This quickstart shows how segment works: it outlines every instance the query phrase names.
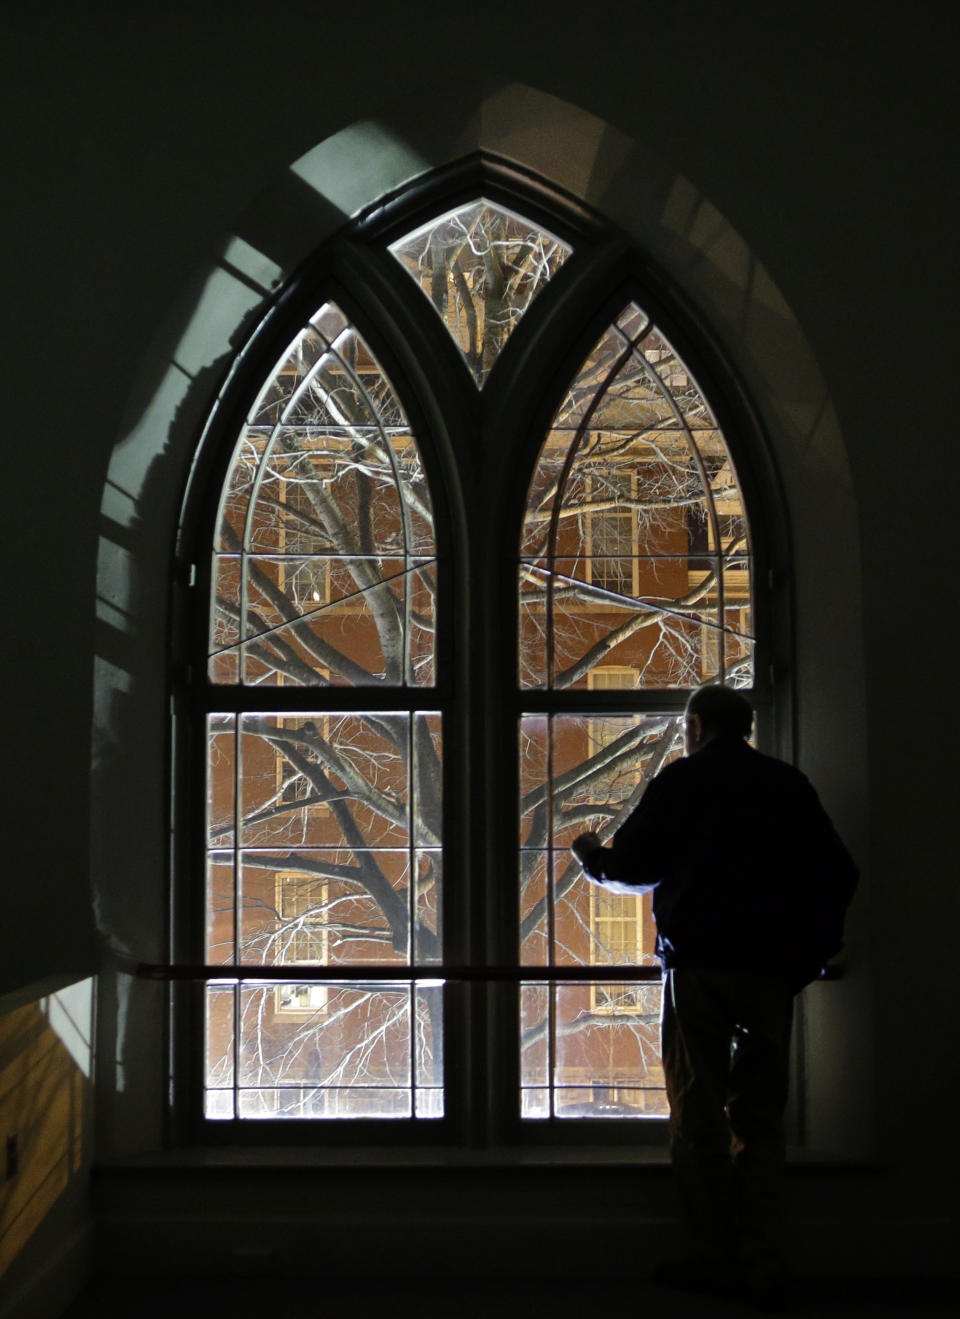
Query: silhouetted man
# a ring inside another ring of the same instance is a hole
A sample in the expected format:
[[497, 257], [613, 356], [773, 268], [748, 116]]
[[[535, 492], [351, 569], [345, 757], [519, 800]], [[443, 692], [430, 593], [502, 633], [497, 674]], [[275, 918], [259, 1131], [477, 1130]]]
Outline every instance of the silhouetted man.
[[604, 847], [595, 833], [581, 834], [571, 847], [589, 880], [610, 891], [635, 895], [652, 889], [658, 948], [664, 970], [661, 1046], [670, 1113], [671, 1152], [690, 1244], [690, 1258], [657, 1271], [660, 1282], [693, 1290], [744, 1290], [761, 1304], [775, 1304], [782, 1290], [781, 1189], [793, 998], [840, 948], [844, 914], [857, 881], [857, 870], [807, 778], [794, 767], [755, 751], [748, 743], [754, 712], [742, 692], [710, 685], [692, 694], [685, 713], [686, 757], [666, 767], [648, 786], [637, 808]]

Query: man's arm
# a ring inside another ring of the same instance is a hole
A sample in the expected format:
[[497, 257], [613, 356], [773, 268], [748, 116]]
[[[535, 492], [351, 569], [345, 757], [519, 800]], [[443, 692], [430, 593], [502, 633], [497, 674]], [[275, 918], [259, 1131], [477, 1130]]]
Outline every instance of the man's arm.
[[673, 834], [668, 819], [672, 794], [663, 790], [662, 776], [658, 776], [647, 788], [638, 806], [615, 834], [610, 846], [604, 846], [596, 833], [588, 832], [579, 835], [571, 846], [571, 852], [582, 867], [586, 878], [609, 892], [634, 896], [650, 891], [664, 877], [662, 858]]
[[583, 868], [584, 876], [592, 883], [611, 893], [636, 896], [650, 890], [655, 884], [632, 880], [616, 879], [606, 872], [615, 865], [615, 856], [613, 848], [604, 847], [596, 833], [588, 832], [578, 836], [571, 846], [571, 852]]
[[609, 892], [633, 896], [649, 890], [651, 885], [644, 886], [609, 878], [604, 875], [604, 863], [606, 858], [612, 856], [612, 849], [604, 847], [598, 835], [593, 832], [585, 832], [577, 837], [571, 846], [571, 852], [582, 867], [586, 878], [591, 882]]

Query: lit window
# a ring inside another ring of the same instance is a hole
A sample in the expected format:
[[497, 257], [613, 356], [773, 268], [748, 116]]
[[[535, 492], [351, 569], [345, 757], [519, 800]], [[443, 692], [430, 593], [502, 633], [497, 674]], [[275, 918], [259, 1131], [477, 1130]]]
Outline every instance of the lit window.
[[[567, 309], [563, 282], [582, 256], [576, 242], [482, 194], [406, 231], [399, 219], [342, 239], [360, 244], [395, 301], [380, 320], [378, 292], [335, 288], [318, 283], [314, 303], [274, 346], [274, 367], [253, 381], [223, 442], [231, 452], [212, 530], [207, 646], [198, 700], [206, 731], [204, 1116], [211, 1121], [365, 1121], [402, 1119], [437, 1141], [470, 1138], [471, 1121], [532, 1141], [558, 1118], [568, 1136], [597, 1119], [657, 1119], [667, 1112], [658, 1052], [659, 987], [649, 898], [611, 897], [584, 884], [568, 844], [587, 827], [608, 839], [636, 805], [651, 778], [682, 751], [681, 714], [688, 692], [705, 680], [752, 685], [752, 552], [737, 475], [714, 411], [633, 281], [598, 290], [596, 307], [614, 311], [595, 343], [580, 339], [584, 299]], [[565, 388], [541, 343], [565, 318], [582, 361]], [[489, 472], [504, 471], [500, 502], [485, 497]], [[510, 1061], [501, 1056], [505, 1022], [511, 1029]]]
[[[334, 304], [326, 302], [297, 336], [263, 386], [237, 441], [218, 518], [213, 575], [209, 662], [207, 960], [244, 968], [234, 985], [211, 984], [206, 1038], [209, 1117], [437, 1117], [442, 1113], [441, 1000], [437, 986], [365, 979], [354, 970], [343, 981], [257, 982], [256, 967], [408, 966], [438, 960], [440, 884], [441, 715], [423, 707], [423, 691], [433, 686], [436, 583], [431, 503], [415, 439], [392, 386], [362, 338]], [[347, 688], [368, 693], [368, 698], [324, 708], [323, 692]], [[251, 705], [258, 688], [273, 693]]]
[[523, 965], [552, 968], [553, 979], [532, 979], [521, 988], [521, 1083], [527, 1118], [647, 1117], [667, 1112], [657, 1047], [661, 986], [643, 981], [563, 981], [564, 967], [590, 965], [649, 966], [655, 961], [648, 899], [599, 897], [583, 882], [568, 849], [576, 834], [592, 828], [607, 842], [637, 804], [648, 781], [683, 750], [680, 712], [687, 692], [705, 680], [750, 684], [753, 644], [745, 629], [750, 599], [750, 554], [739, 488], [723, 436], [687, 365], [641, 306], [630, 302], [600, 338], [571, 383], [543, 443], [528, 493], [519, 567], [519, 673], [521, 690], [544, 693], [535, 709], [521, 717], [520, 954]]
[[[634, 597], [638, 588], [638, 528], [635, 513], [635, 482], [633, 473], [628, 470], [617, 470], [595, 475], [589, 480], [585, 511], [587, 556], [586, 560], [587, 580], [606, 593]], [[606, 596], [597, 598], [596, 607], [603, 608]]]

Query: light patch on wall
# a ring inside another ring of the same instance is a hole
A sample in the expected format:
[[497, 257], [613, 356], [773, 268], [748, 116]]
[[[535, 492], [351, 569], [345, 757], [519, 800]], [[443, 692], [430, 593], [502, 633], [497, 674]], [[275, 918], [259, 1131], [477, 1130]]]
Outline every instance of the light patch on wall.
[[[148, 405], [135, 424], [118, 444], [111, 461], [110, 476], [105, 486], [102, 515], [124, 529], [133, 525], [138, 516], [138, 499], [151, 464], [163, 452], [171, 422], [182, 405], [192, 378], [176, 365], [166, 369]], [[106, 562], [101, 558], [101, 571]]]
[[[480, 109], [479, 148], [505, 156], [539, 172], [585, 200], [597, 204], [632, 149], [632, 142], [604, 121], [568, 102], [523, 84], [512, 84], [487, 97]], [[468, 143], [460, 143], [461, 149], [469, 149]]]
[[88, 1078], [92, 1076], [95, 985], [95, 981], [91, 978], [67, 987], [41, 1001], [41, 1006], [51, 1026], [84, 1076]]
[[271, 291], [284, 278], [284, 271], [278, 264], [240, 237], [232, 237], [223, 252], [222, 264], [228, 269], [233, 269], [260, 287], [264, 293]]
[[730, 225], [719, 211], [683, 176], [678, 176], [673, 182], [663, 208], [662, 217], [664, 228], [684, 240], [709, 260], [710, 264], [732, 285], [739, 290], [745, 290], [750, 282], [751, 270], [751, 253], [743, 239]]
[[88, 1095], [87, 1079], [92, 1071], [94, 982], [86, 980], [9, 1012], [0, 1019], [0, 1187], [0, 1274], [4, 1273], [86, 1165], [85, 1114]]
[[792, 437], [794, 455], [813, 470], [830, 474], [849, 489], [851, 478], [844, 442], [827, 387], [803, 332], [780, 289], [744, 239], [709, 200], [683, 175], [676, 177], [666, 197], [661, 216], [664, 229], [689, 250], [688, 265], [697, 272], [698, 292], [707, 291], [715, 309], [723, 309], [723, 318], [758, 366], [758, 379], [768, 387], [767, 404], [776, 411], [786, 433]]
[[99, 575], [96, 610], [98, 620], [121, 632], [127, 631], [133, 567], [129, 552], [126, 548], [102, 536], [101, 541], [101, 570]]
[[245, 320], [250, 311], [261, 304], [264, 291], [252, 288], [234, 273], [221, 266], [212, 271], [206, 281], [197, 303], [195, 311], [174, 352], [173, 360], [188, 376], [193, 377], [223, 356], [231, 331]]
[[290, 166], [290, 170], [346, 216], [356, 214], [374, 198], [401, 186], [425, 171], [430, 164], [401, 137], [381, 124], [373, 121], [364, 121], [353, 125], [313, 148]]
[[[152, 464], [167, 439], [171, 418], [179, 414], [193, 379], [231, 351], [231, 337], [250, 314], [262, 304], [267, 287], [262, 281], [279, 278], [279, 268], [243, 240], [235, 237], [228, 242], [220, 265], [211, 271], [204, 282], [194, 310], [172, 354], [171, 361], [145, 409], [114, 451], [101, 509], [103, 517], [125, 529], [133, 525], [138, 515], [139, 497]], [[101, 537], [100, 577], [108, 577], [116, 565], [107, 538]], [[117, 589], [111, 602], [115, 607], [126, 608], [129, 592]]]

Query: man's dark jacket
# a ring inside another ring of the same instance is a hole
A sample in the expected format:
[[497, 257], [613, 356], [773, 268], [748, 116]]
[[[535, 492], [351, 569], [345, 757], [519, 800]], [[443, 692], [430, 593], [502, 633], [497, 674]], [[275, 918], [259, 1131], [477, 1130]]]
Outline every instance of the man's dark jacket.
[[752, 971], [785, 980], [796, 989], [816, 978], [827, 961], [841, 947], [843, 916], [858, 880], [857, 869], [807, 778], [792, 766], [757, 752], [739, 737], [723, 737], [664, 769], [649, 785], [640, 803], [614, 836], [611, 846], [598, 848], [587, 855], [584, 867], [591, 878], [654, 890], [653, 908], [658, 930], [658, 951], [665, 966], [720, 967]]

